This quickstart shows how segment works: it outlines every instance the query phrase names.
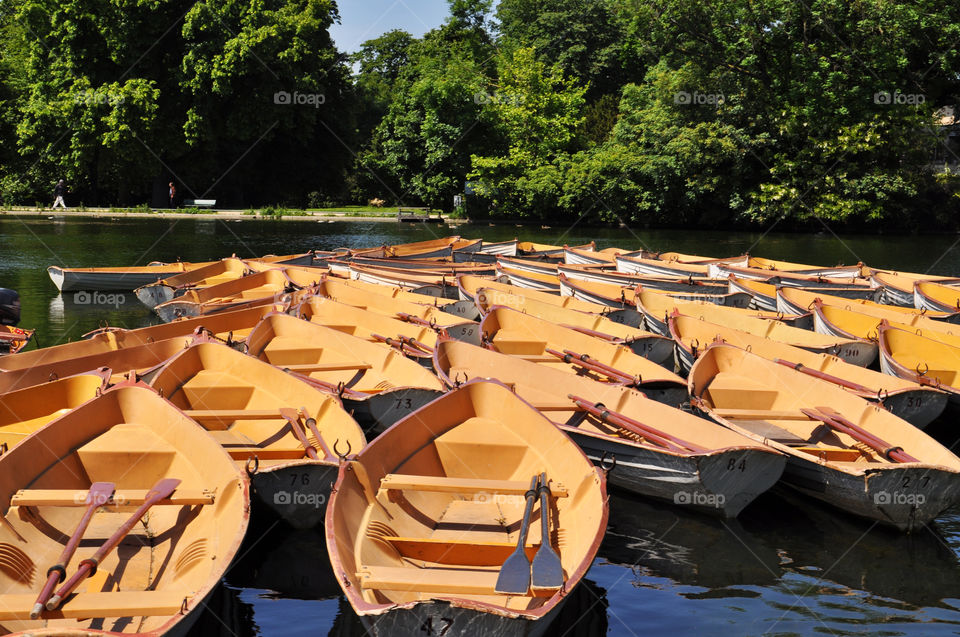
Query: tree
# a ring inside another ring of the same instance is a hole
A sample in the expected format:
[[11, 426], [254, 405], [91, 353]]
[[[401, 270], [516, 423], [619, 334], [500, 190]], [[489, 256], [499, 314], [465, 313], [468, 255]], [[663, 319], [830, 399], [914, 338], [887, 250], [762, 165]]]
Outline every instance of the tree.
[[415, 40], [408, 32], [400, 30], [392, 30], [377, 38], [364, 42], [359, 51], [351, 56], [351, 60], [359, 69], [353, 81], [361, 110], [358, 116], [358, 138], [367, 140], [376, 126], [383, 118], [389, 107], [397, 81], [402, 71], [409, 63], [409, 49]]
[[571, 152], [579, 147], [578, 130], [582, 123], [585, 88], [577, 86], [574, 80], [565, 77], [559, 65], [548, 66], [536, 58], [533, 48], [521, 48], [501, 57], [499, 61], [499, 78], [495, 92], [486, 107], [500, 132], [508, 143], [507, 151], [491, 156], [473, 155], [470, 179], [476, 182], [478, 195], [488, 199], [499, 214], [553, 216], [556, 209], [562, 181], [561, 167]]
[[501, 0], [498, 6], [496, 16], [499, 23], [500, 42], [507, 50], [522, 47], [531, 47], [536, 50], [538, 59], [550, 65], [557, 63], [565, 74], [589, 86], [588, 98], [592, 100], [603, 95], [617, 93], [634, 66], [628, 59], [625, 66], [621, 53], [625, 35], [624, 25], [615, 12], [617, 3], [610, 0]]
[[387, 113], [374, 131], [370, 144], [360, 156], [359, 164], [365, 192], [397, 203], [420, 202], [450, 211], [454, 195], [463, 192], [471, 152], [496, 146], [498, 140], [484, 116], [483, 108], [494, 49], [482, 15], [490, 7], [487, 0], [457, 0], [452, 3], [452, 16], [443, 26], [428, 33], [408, 48], [409, 62], [395, 83]]

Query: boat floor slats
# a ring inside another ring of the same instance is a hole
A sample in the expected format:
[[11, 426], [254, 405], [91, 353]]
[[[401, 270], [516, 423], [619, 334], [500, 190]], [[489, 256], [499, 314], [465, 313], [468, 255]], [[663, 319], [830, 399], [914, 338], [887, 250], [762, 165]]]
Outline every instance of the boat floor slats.
[[[504, 495], [524, 495], [529, 488], [529, 482], [518, 481], [460, 478], [395, 474], [388, 474], [381, 479], [380, 488], [386, 490], [408, 490], [453, 493], [486, 493]], [[551, 482], [550, 487], [552, 497], [567, 497], [568, 489], [558, 482]]]
[[763, 420], [746, 420], [736, 419], [737, 426], [759, 436], [774, 441], [790, 446], [805, 445], [809, 443], [809, 440], [794, 433]]
[[[11, 499], [11, 506], [70, 506], [85, 507], [88, 490], [54, 489], [24, 489], [14, 494]], [[178, 489], [170, 497], [159, 501], [156, 505], [209, 505], [215, 503], [215, 494], [213, 490], [190, 489]], [[114, 493], [113, 499], [107, 506], [139, 506], [145, 502], [148, 490], [119, 490]]]
[[[179, 613], [183, 602], [187, 596], [183, 592], [167, 591], [116, 591], [104, 592], [79, 593], [67, 599], [57, 611], [44, 611], [42, 619], [82, 619], [108, 617], [168, 616]], [[38, 595], [34, 592], [26, 594], [4, 594], [0, 606], [0, 621], [27, 620]]]
[[[457, 539], [416, 538], [387, 536], [382, 539], [390, 543], [403, 557], [441, 564], [468, 566], [500, 566], [516, 548], [516, 542], [493, 542], [470, 539], [461, 540]], [[532, 561], [540, 545], [528, 545], [524, 548], [528, 558]]]
[[362, 588], [452, 595], [494, 595], [499, 570], [477, 570], [450, 568], [424, 568], [408, 567], [364, 566], [358, 575]]

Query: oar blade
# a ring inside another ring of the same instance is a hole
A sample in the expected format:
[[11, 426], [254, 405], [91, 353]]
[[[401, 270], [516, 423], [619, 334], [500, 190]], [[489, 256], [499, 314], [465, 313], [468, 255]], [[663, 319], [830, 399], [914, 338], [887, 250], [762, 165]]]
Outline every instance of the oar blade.
[[531, 588], [534, 595], [555, 591], [561, 588], [564, 583], [564, 576], [561, 562], [558, 556], [548, 544], [543, 543], [533, 559]]
[[520, 595], [527, 595], [529, 591], [531, 578], [530, 573], [530, 562], [524, 551], [516, 551], [506, 560], [501, 568], [494, 591], [499, 594]]
[[169, 478], [165, 478], [157, 482], [149, 491], [146, 496], [145, 501], [147, 502], [159, 500], [169, 497], [181, 483], [181, 479]]
[[85, 500], [85, 504], [89, 505], [93, 504], [97, 506], [103, 506], [109, 502], [115, 490], [115, 484], [111, 482], [96, 482], [91, 485]]

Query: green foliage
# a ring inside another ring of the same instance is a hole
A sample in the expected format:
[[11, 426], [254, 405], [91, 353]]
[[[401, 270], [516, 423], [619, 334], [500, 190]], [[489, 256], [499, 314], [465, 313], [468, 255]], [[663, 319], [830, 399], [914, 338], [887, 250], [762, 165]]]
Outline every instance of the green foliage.
[[583, 122], [582, 112], [585, 88], [576, 86], [573, 80], [564, 77], [559, 65], [550, 68], [537, 59], [533, 48], [522, 48], [500, 58], [499, 79], [493, 97], [485, 107], [497, 130], [507, 141], [505, 152], [492, 156], [473, 156], [469, 179], [477, 184], [477, 193], [490, 200], [499, 214], [549, 216], [560, 190], [562, 175], [559, 168], [569, 153], [579, 146], [578, 130]]
[[454, 195], [463, 191], [465, 176], [469, 169], [471, 152], [487, 148], [497, 141], [483, 115], [490, 61], [494, 51], [481, 16], [489, 2], [475, 1], [457, 4], [452, 18], [440, 28], [430, 32], [409, 48], [410, 62], [397, 79], [388, 111], [373, 133], [370, 145], [359, 157], [360, 176], [368, 197], [378, 197], [404, 205], [419, 203], [450, 211]]
[[55, 179], [66, 178], [73, 202], [161, 205], [170, 180], [185, 198], [215, 198], [227, 207], [278, 202], [261, 214], [277, 218], [290, 209], [384, 200], [394, 205], [425, 205], [449, 211], [470, 180], [469, 213], [539, 218], [702, 226], [793, 224], [954, 226], [960, 176], [929, 164], [945, 138], [936, 114], [941, 107], [956, 106], [960, 92], [960, 5], [927, 0], [850, 3], [843, 0], [499, 0], [451, 0], [447, 22], [418, 39], [397, 29], [368, 41], [351, 57], [336, 50], [328, 32], [338, 17], [335, 0], [110, 0], [14, 0], [0, 8], [0, 198], [4, 205], [49, 200]]

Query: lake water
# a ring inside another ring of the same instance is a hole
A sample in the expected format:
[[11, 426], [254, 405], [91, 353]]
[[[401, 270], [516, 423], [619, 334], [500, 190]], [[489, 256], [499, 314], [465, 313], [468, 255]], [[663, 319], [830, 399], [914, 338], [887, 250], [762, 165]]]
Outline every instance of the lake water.
[[[659, 634], [758, 635], [935, 635], [960, 633], [960, 511], [946, 512], [930, 527], [907, 537], [783, 491], [765, 494], [731, 522], [695, 515], [614, 491], [611, 496], [610, 525], [594, 566], [569, 601], [552, 635], [644, 635]], [[493, 241], [513, 238], [571, 245], [596, 240], [599, 247], [615, 246], [725, 256], [749, 251], [754, 255], [825, 265], [863, 263], [896, 269], [960, 276], [960, 252], [955, 235], [929, 237], [808, 235], [575, 228], [524, 228], [509, 226], [426, 227], [391, 223], [291, 221], [222, 221], [199, 216], [180, 220], [140, 219], [0, 218], [0, 286], [20, 291], [23, 308], [21, 327], [37, 329], [42, 346], [74, 340], [103, 323], [132, 328], [156, 323], [155, 317], [130, 294], [89, 304], [71, 294], [60, 296], [46, 274], [48, 264], [75, 267], [144, 265], [153, 260], [203, 261], [236, 254], [243, 257], [422, 240], [454, 233]], [[252, 529], [237, 561], [194, 631], [198, 635], [361, 635], [365, 634], [330, 573], [322, 533], [294, 532], [277, 525]], [[944, 418], [929, 430], [952, 449], [958, 441], [955, 419]]]

